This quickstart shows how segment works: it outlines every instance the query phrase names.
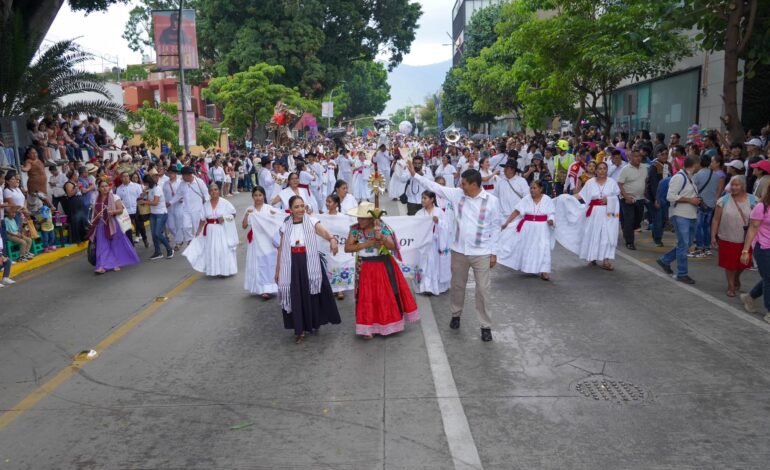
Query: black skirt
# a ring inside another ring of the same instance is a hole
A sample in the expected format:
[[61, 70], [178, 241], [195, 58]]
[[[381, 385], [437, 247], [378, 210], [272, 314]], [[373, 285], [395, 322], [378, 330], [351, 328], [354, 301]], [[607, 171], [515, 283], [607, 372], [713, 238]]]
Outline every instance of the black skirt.
[[283, 311], [284, 328], [293, 329], [296, 335], [300, 336], [304, 332], [311, 332], [326, 324], [340, 324], [341, 320], [337, 306], [326, 272], [323, 259], [321, 261], [322, 282], [319, 294], [310, 295], [310, 284], [307, 266], [307, 253], [291, 253], [291, 287], [290, 292], [292, 312]]

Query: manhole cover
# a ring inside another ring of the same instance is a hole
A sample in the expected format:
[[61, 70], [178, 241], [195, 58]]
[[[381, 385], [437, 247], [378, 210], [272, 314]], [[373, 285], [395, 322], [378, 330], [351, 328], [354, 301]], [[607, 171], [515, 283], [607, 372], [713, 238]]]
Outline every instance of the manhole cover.
[[605, 377], [603, 378], [589, 378], [575, 384], [575, 390], [583, 396], [598, 401], [607, 401], [624, 404], [627, 403], [639, 403], [645, 401], [647, 394], [645, 390], [641, 387], [632, 383]]

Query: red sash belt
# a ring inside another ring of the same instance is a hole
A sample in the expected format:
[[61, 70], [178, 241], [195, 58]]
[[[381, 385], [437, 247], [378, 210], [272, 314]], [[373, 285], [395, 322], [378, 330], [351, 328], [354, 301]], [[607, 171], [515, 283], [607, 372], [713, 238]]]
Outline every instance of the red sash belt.
[[298, 184], [299, 189], [300, 188], [303, 188], [309, 190], [309, 185], [305, 184]]
[[586, 217], [590, 217], [595, 206], [606, 206], [607, 202], [601, 199], [595, 199], [590, 201], [588, 209], [586, 213]]
[[294, 253], [306, 253], [306, 248], [303, 246], [294, 246], [292, 247], [291, 248], [291, 252]]
[[547, 215], [541, 215], [527, 214], [518, 222], [516, 229], [517, 232], [520, 232], [523, 226], [526, 221], [541, 222], [545, 222], [549, 219]]
[[253, 230], [250, 229], [248, 233], [247, 232], [247, 237], [248, 243], [252, 243], [253, 239]]
[[210, 224], [219, 224], [219, 223], [218, 219], [206, 219], [206, 225], [204, 225], [203, 235], [206, 236], [207, 234], [207, 226]]
[[483, 189], [488, 190], [492, 190], [494, 189], [494, 185], [493, 184], [490, 184], [486, 185], [482, 185]]

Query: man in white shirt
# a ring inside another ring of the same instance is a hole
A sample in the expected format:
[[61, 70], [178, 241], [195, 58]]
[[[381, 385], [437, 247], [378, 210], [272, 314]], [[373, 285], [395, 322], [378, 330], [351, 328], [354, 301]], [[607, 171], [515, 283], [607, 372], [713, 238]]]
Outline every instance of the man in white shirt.
[[175, 200], [175, 197], [178, 192], [182, 182], [178, 177], [178, 172], [176, 166], [172, 164], [167, 171], [168, 180], [163, 187], [164, 195], [166, 202], [168, 213], [167, 227], [174, 239], [175, 245], [175, 250], [178, 251], [184, 238], [184, 224], [183, 205], [182, 201]]
[[493, 193], [499, 200], [501, 212], [501, 220], [506, 220], [515, 209], [516, 205], [529, 193], [529, 186], [526, 180], [517, 174], [517, 162], [512, 160], [505, 163], [503, 177], [499, 177]]
[[339, 156], [337, 157], [338, 179], [344, 180], [348, 185], [350, 187], [352, 187], [352, 168], [354, 160], [347, 155], [348, 153], [347, 149], [343, 148], [339, 152]]
[[407, 196], [407, 215], [415, 215], [422, 207], [422, 194], [428, 187], [416, 179], [415, 175], [420, 176], [426, 181], [433, 182], [434, 178], [430, 171], [424, 168], [424, 158], [418, 154], [412, 158], [412, 163], [407, 165], [411, 168], [410, 172], [404, 172], [401, 177], [401, 181], [406, 183], [405, 192]]
[[608, 162], [608, 177], [611, 178], [617, 182], [623, 169], [628, 164], [622, 160], [622, 155], [619, 149], [613, 149], [611, 152], [610, 162]]
[[135, 230], [128, 234], [132, 244], [136, 242], [135, 235], [139, 235], [144, 243], [145, 247], [149, 247], [144, 221], [137, 213], [137, 200], [141, 197], [143, 190], [142, 185], [130, 181], [130, 174], [124, 172], [121, 176], [121, 185], [117, 188], [116, 193], [118, 195], [131, 219]]
[[60, 169], [58, 165], [50, 168], [51, 175], [49, 177], [49, 187], [53, 205], [55, 210], [59, 210], [60, 203], [62, 203], [62, 209], [65, 196], [64, 186], [68, 180], [65, 174]]
[[324, 169], [322, 165], [318, 161], [318, 156], [313, 152], [307, 153], [308, 162], [307, 169], [311, 174], [313, 178], [310, 183], [310, 187], [311, 193], [317, 203], [315, 207], [319, 208], [318, 213], [322, 213], [325, 212], [325, 196], [322, 192]]
[[258, 173], [257, 184], [263, 188], [267, 196], [271, 199], [276, 194], [275, 187], [276, 184], [272, 174], [272, 164], [269, 157], [263, 157], [261, 160], [261, 168]]
[[383, 144], [384, 145], [380, 145], [372, 160], [377, 164], [377, 172], [385, 179], [386, 188], [389, 183], [390, 179], [390, 166], [393, 159], [392, 155], [387, 151], [387, 147]]
[[451, 255], [451, 268], [452, 278], [450, 290], [450, 306], [452, 314], [450, 328], [457, 330], [460, 326], [460, 318], [464, 304], [469, 269], [473, 269], [476, 286], [475, 291], [477, 315], [481, 326], [481, 339], [485, 342], [492, 341], [491, 324], [488, 307], [491, 302], [489, 270], [496, 265], [497, 260], [496, 255], [501, 227], [500, 204], [496, 197], [482, 188], [481, 174], [476, 170], [468, 170], [461, 175], [461, 189], [444, 187], [416, 173], [413, 163], [407, 163], [409, 171], [415, 181], [451, 202], [457, 232], [452, 234]]
[[172, 204], [181, 202], [183, 215], [181, 219], [183, 226], [181, 233], [181, 239], [176, 241], [177, 244], [181, 245], [192, 240], [203, 217], [203, 207], [205, 203], [210, 200], [208, 189], [203, 181], [195, 175], [193, 168], [189, 167], [182, 167], [182, 177], [183, 181], [172, 200]]
[[497, 146], [497, 153], [488, 160], [490, 161], [489, 170], [490, 172], [494, 172], [499, 169], [501, 169], [508, 159], [508, 155], [506, 152], [506, 143], [500, 142]]

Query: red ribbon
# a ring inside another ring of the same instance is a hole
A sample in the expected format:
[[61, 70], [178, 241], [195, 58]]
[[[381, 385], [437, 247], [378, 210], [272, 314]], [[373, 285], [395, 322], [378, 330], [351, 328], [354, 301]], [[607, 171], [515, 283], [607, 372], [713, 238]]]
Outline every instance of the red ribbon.
[[586, 213], [586, 217], [590, 217], [592, 213], [594, 206], [605, 206], [607, 205], [606, 201], [605, 201], [601, 199], [595, 199], [590, 201], [588, 209]]
[[248, 243], [252, 243], [253, 239], [253, 230], [250, 229], [248, 233], [247, 232], [247, 237]]
[[492, 190], [494, 189], [494, 185], [482, 185], [483, 189], [488, 190]]
[[541, 215], [527, 214], [518, 222], [516, 229], [517, 233], [521, 231], [523, 226], [526, 221], [545, 222], [549, 219], [547, 215]]

